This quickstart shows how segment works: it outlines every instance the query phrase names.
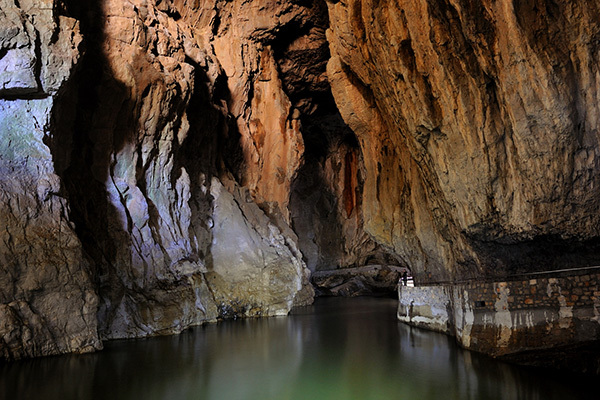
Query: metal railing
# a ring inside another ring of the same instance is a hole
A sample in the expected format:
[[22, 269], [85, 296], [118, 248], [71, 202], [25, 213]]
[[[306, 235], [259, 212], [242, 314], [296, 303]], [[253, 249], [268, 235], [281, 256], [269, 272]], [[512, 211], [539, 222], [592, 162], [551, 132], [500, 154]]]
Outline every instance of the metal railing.
[[443, 281], [429, 282], [421, 284], [415, 281], [414, 286], [431, 286], [450, 285], [465, 284], [473, 282], [482, 283], [512, 281], [530, 279], [534, 279], [537, 277], [561, 277], [583, 275], [590, 273], [600, 272], [600, 266], [586, 266], [588, 267], [571, 268], [522, 273], [516, 274], [500, 275], [496, 276], [476, 277], [465, 279], [460, 279]]

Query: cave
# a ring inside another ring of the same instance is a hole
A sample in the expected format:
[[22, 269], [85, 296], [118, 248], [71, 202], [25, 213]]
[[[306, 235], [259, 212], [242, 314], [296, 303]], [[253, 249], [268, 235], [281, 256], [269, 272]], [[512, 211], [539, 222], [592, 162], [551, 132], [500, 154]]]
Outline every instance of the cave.
[[[300, 322], [307, 307], [338, 307], [341, 323], [354, 327], [352, 310], [369, 309], [373, 296], [394, 311], [393, 324], [383, 327], [437, 347], [435, 336], [422, 337], [410, 326], [445, 333], [461, 350], [448, 350], [449, 359], [467, 359], [469, 350], [514, 363], [570, 371], [576, 379], [599, 374], [600, 302], [600, 112], [597, 106], [600, 94], [600, 6], [586, 0], [481, 2], [434, 0], [383, 2], [363, 0], [278, 1], [172, 0], [0, 0], [0, 221], [0, 360], [9, 367], [17, 360], [118, 348], [118, 340], [183, 334], [187, 341], [230, 321], [275, 336], [289, 328], [257, 317], [288, 317], [308, 339], [311, 331]], [[341, 342], [358, 346], [369, 338], [347, 334]], [[327, 323], [315, 316], [323, 341], [327, 344]]]

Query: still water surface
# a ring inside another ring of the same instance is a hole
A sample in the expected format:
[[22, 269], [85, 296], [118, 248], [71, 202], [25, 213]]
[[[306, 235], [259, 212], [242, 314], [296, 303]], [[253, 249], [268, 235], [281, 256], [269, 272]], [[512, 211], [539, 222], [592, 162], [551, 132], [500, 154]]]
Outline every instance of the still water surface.
[[600, 391], [592, 378], [562, 375], [510, 365], [458, 348], [453, 340], [447, 336], [417, 329], [398, 323], [395, 316], [397, 301], [393, 299], [360, 298], [356, 299], [324, 298], [313, 306], [296, 310], [288, 317], [223, 322], [193, 329], [178, 336], [106, 343], [104, 351], [91, 355], [53, 357], [0, 365], [0, 399], [153, 399], [268, 400], [303, 399], [312, 400], [355, 399], [359, 400], [382, 399], [598, 399]]

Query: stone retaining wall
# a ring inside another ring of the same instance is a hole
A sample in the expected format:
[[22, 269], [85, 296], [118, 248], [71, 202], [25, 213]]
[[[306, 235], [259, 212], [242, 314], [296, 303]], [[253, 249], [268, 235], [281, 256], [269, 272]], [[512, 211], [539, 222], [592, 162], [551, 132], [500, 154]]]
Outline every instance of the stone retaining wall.
[[559, 346], [569, 346], [598, 340], [600, 336], [600, 272], [596, 269], [584, 273], [541, 275], [501, 282], [468, 282], [416, 287], [399, 286], [399, 298], [398, 319], [403, 322], [456, 336], [460, 344], [466, 348], [487, 353], [497, 357], [532, 350], [550, 349]]

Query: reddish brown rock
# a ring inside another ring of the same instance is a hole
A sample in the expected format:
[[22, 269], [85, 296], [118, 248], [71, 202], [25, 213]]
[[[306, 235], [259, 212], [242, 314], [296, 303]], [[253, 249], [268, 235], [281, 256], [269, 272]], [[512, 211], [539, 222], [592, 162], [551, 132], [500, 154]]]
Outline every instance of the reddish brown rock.
[[578, 266], [597, 261], [597, 246], [599, 233], [598, 168], [598, 38], [600, 34], [598, 5], [591, 1], [556, 2], [551, 6], [542, 1], [531, 2], [403, 1], [392, 3], [350, 1], [328, 2], [331, 26], [328, 34], [332, 55], [328, 70], [336, 101], [346, 122], [357, 134], [367, 161], [364, 198], [366, 230], [379, 241], [392, 247], [410, 265], [418, 279], [430, 280], [537, 269]]
[[371, 0], [344, 0], [327, 2], [271, 1], [176, 0], [79, 2], [72, 0], [0, 1], [0, 169], [0, 212], [8, 224], [0, 245], [3, 268], [0, 278], [1, 345], [5, 358], [99, 349], [98, 331], [104, 339], [171, 333], [221, 317], [280, 314], [313, 298], [308, 271], [378, 264], [410, 267], [418, 282], [512, 274], [516, 272], [573, 267], [600, 262], [600, 221], [598, 120], [600, 11], [594, 1], [507, 1], [425, 0], [382, 3]]
[[320, 116], [313, 116], [311, 121], [303, 125], [306, 143], [304, 162], [294, 183], [290, 202], [293, 226], [299, 238], [299, 244], [308, 268], [313, 271], [358, 267], [369, 264], [402, 265], [401, 261], [370, 237], [364, 230], [363, 193], [365, 162], [363, 154], [354, 134], [343, 122], [338, 113], [328, 113]]
[[[100, 332], [105, 339], [171, 333], [221, 317], [287, 314], [306, 281], [303, 262], [292, 237], [285, 233], [290, 182], [303, 150], [297, 122], [290, 118], [291, 104], [283, 91], [271, 50], [254, 35], [259, 31], [268, 36], [282, 23], [273, 10], [264, 10], [264, 19], [248, 22], [246, 6], [236, 3], [217, 9], [203, 4], [179, 2], [124, 2], [113, 0], [92, 11], [103, 35], [90, 37], [100, 54], [89, 55], [88, 64], [72, 82], [86, 81], [98, 101], [88, 104], [82, 92], [70, 94], [84, 108], [75, 115], [74, 129], [82, 131], [87, 142], [75, 143], [91, 152], [93, 163], [88, 163], [85, 155], [77, 154], [63, 173], [73, 195], [74, 218], [89, 239], [83, 245], [94, 258], [100, 283], [101, 306], [99, 312]], [[235, 169], [235, 151], [241, 156], [241, 169]], [[92, 82], [97, 63], [102, 81]], [[281, 229], [271, 223], [265, 211], [277, 221]], [[211, 25], [223, 17], [221, 28]], [[233, 181], [232, 172], [239, 176], [239, 184]], [[309, 296], [301, 295], [305, 303], [313, 297]]]
[[[107, 1], [100, 3], [59, 2], [34, 3], [20, 1], [21, 9], [3, 6], [3, 53], [0, 95], [12, 98], [0, 104], [3, 115], [18, 114], [17, 120], [2, 118], [2, 159], [13, 172], [17, 163], [24, 172], [6, 175], [1, 185], [6, 218], [14, 222], [8, 230], [2, 255], [6, 269], [0, 277], [3, 322], [0, 328], [2, 355], [9, 358], [91, 350], [101, 347], [97, 334], [106, 339], [176, 333], [190, 326], [226, 317], [286, 314], [292, 306], [311, 303], [313, 295], [307, 272], [289, 225], [287, 206], [291, 181], [299, 165], [303, 150], [299, 121], [283, 88], [271, 44], [276, 32], [291, 21], [301, 21], [305, 7], [276, 4], [265, 8], [245, 2]], [[78, 52], [80, 24], [83, 37], [82, 53]], [[64, 232], [59, 239], [49, 240], [54, 232]], [[256, 12], [261, 18], [249, 21], [247, 16]], [[63, 330], [52, 328], [56, 323], [67, 326]], [[16, 102], [13, 96], [31, 96]], [[26, 261], [26, 253], [37, 255]], [[70, 68], [82, 56], [76, 69]]]

